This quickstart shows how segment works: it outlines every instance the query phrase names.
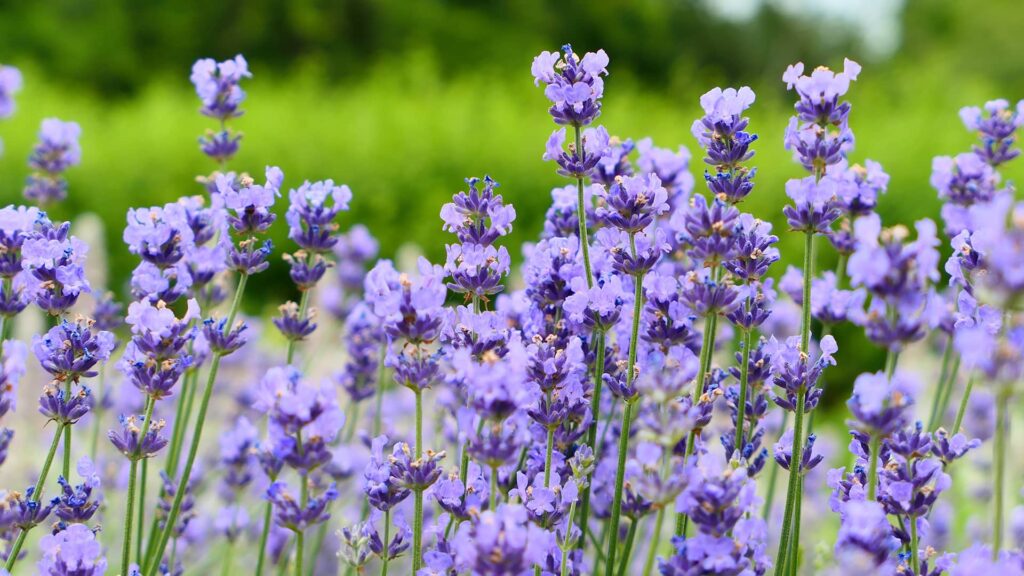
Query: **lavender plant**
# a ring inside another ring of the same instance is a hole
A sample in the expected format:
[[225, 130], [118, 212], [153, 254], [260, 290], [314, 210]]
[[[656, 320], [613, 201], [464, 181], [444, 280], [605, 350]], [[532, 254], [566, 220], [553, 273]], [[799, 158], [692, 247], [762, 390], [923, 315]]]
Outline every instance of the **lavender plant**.
[[[776, 215], [744, 213], [757, 173], [751, 119], [755, 95], [749, 87], [711, 89], [690, 131], [701, 148], [707, 192], [695, 191], [688, 149], [614, 137], [595, 122], [601, 112], [610, 58], [601, 50], [578, 55], [569, 47], [536, 56], [531, 69], [557, 126], [543, 154], [570, 183], [553, 189], [539, 240], [524, 246], [521, 266], [506, 241], [518, 214], [509, 200], [492, 177], [472, 178], [440, 208], [440, 232], [450, 233], [443, 263], [381, 259], [372, 233], [358, 223], [342, 233], [337, 216], [361, 200], [333, 180], [305, 181], [278, 207], [284, 173], [269, 165], [260, 184], [248, 172], [227, 170], [239, 149], [246, 60], [199, 60], [191, 75], [204, 115], [220, 123], [199, 142], [218, 170], [199, 178], [203, 194], [128, 212], [122, 239], [139, 262], [127, 287], [124, 313], [109, 294], [88, 302], [87, 245], [35, 205], [0, 208], [0, 463], [35, 452], [32, 434], [9, 428], [17, 391], [36, 379], [44, 383], [38, 406], [53, 435], [28, 490], [0, 490], [0, 552], [5, 574], [34, 562], [42, 575], [99, 575], [108, 571], [106, 551], [121, 546], [119, 573], [152, 576], [219, 567], [223, 573], [357, 574], [408, 571], [417, 576], [479, 574], [728, 575], [1024, 573], [1019, 507], [1008, 513], [1016, 467], [1010, 447], [1015, 387], [1024, 373], [1024, 336], [1020, 308], [1024, 284], [1024, 207], [998, 170], [1020, 154], [1015, 142], [1024, 107], [1001, 100], [960, 110], [963, 123], [980, 137], [970, 152], [935, 159], [931, 181], [943, 202], [941, 230], [927, 218], [907, 226], [883, 221], [876, 210], [888, 197], [889, 177], [876, 161], [855, 162], [848, 93], [861, 68], [847, 59], [841, 72], [791, 65], [782, 79], [798, 96], [783, 144], [806, 174], [787, 183], [788, 204]], [[270, 320], [281, 336], [269, 337], [241, 308], [249, 279], [270, 269], [277, 209], [296, 248], [284, 257], [299, 295]], [[77, 126], [48, 119], [33, 154], [26, 196], [40, 206], [65, 197], [63, 172], [81, 159]], [[848, 453], [839, 455], [821, 404], [832, 387], [840, 342], [853, 326], [886, 354], [883, 366], [863, 366], [841, 408], [849, 433]], [[965, 540], [951, 525], [966, 522], [959, 504], [977, 490], [967, 468], [987, 465], [989, 503]], [[779, 270], [780, 242], [771, 221], [783, 221], [803, 239], [803, 266]], [[12, 325], [38, 308], [50, 322], [30, 343], [41, 370], [26, 367], [29, 346], [12, 337]], [[0, 66], [0, 118], [9, 115], [21, 75]], [[837, 267], [820, 273], [819, 236], [834, 247]], [[115, 360], [120, 388], [104, 389], [103, 364]], [[812, 529], [832, 554], [801, 539]], [[982, 445], [991, 440], [991, 464], [979, 461]], [[109, 447], [95, 442], [100, 427], [109, 427]], [[62, 444], [62, 471], [49, 474]], [[786, 473], [785, 501], [774, 493]], [[953, 251], [940, 270], [943, 243]], [[317, 300], [332, 314], [315, 317]], [[113, 332], [127, 328], [123, 347]]]

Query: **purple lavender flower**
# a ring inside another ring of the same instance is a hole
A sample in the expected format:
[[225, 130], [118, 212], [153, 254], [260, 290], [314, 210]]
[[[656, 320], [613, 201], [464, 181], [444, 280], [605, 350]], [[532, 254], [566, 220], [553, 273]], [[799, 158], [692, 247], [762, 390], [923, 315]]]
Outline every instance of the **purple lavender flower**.
[[[656, 147], [650, 138], [644, 138], [636, 143], [636, 148], [639, 154], [636, 164], [639, 170], [649, 175], [657, 176], [668, 193], [668, 202], [673, 209], [689, 199], [694, 187], [694, 179], [689, 170], [691, 154], [684, 146], [680, 146], [677, 151]], [[595, 177], [595, 181], [600, 181], [610, 188], [615, 182], [615, 178], [607, 179], [607, 175], [612, 173], [608, 170], [610, 159], [606, 156], [599, 162], [598, 170], [604, 166], [605, 182]], [[627, 177], [631, 175], [632, 169], [622, 168], [617, 176]], [[617, 147], [621, 155], [622, 145], [614, 145], [609, 151]], [[623, 158], [617, 162], [621, 165]]]
[[453, 196], [453, 201], [444, 205], [441, 210], [441, 217], [444, 222], [444, 229], [455, 234], [462, 243], [446, 245], [447, 258], [444, 269], [453, 279], [448, 285], [453, 291], [465, 294], [467, 298], [476, 298], [486, 302], [489, 297], [503, 290], [501, 281], [510, 271], [510, 256], [504, 247], [494, 247], [493, 242], [511, 231], [516, 215], [513, 206], [504, 204], [501, 195], [493, 193], [499, 184], [488, 176], [481, 180], [473, 177], [466, 180], [469, 190], [460, 192]]
[[848, 92], [850, 83], [856, 79], [861, 69], [860, 65], [845, 58], [843, 72], [836, 73], [824, 67], [818, 67], [809, 76], [803, 75], [804, 65], [799, 63], [788, 67], [782, 78], [788, 89], [794, 89], [799, 98], [795, 106], [796, 113], [786, 130], [785, 142], [787, 150], [792, 150], [795, 158], [808, 170], [819, 176], [825, 173], [826, 167], [840, 161], [853, 146], [853, 135], [848, 126], [850, 103], [838, 100]]
[[219, 63], [209, 58], [198, 60], [193, 66], [190, 78], [203, 105], [201, 110], [204, 115], [223, 120], [239, 116], [243, 113], [238, 107], [245, 98], [245, 93], [239, 86], [241, 79], [251, 77], [246, 60], [240, 55], [236, 55], [234, 59], [224, 61]]
[[220, 452], [220, 463], [225, 470], [223, 481], [229, 501], [234, 501], [238, 492], [250, 484], [254, 478], [253, 470], [259, 431], [245, 416], [239, 416], [231, 427], [224, 431], [219, 438]]
[[858, 164], [850, 165], [845, 159], [827, 167], [826, 174], [836, 185], [836, 194], [844, 212], [847, 216], [856, 217], [870, 214], [876, 207], [879, 195], [886, 193], [889, 180], [889, 175], [883, 171], [882, 166], [877, 162], [868, 159], [863, 167]]
[[2, 250], [0, 257], [0, 277], [7, 279], [12, 279], [23, 271], [22, 256], [22, 249], [25, 241], [36, 235], [41, 227], [49, 225], [49, 221], [44, 213], [35, 207], [15, 206], [11, 205], [0, 209], [0, 246]]
[[66, 529], [43, 537], [40, 541], [42, 556], [37, 565], [40, 574], [48, 576], [101, 576], [106, 572], [107, 564], [102, 545], [95, 535], [94, 531], [83, 524], [73, 524]]
[[35, 487], [28, 487], [24, 493], [16, 491], [10, 491], [0, 494], [0, 526], [7, 528], [12, 527], [19, 528], [26, 531], [45, 521], [59, 501], [58, 497], [42, 503], [33, 497]]
[[751, 159], [755, 153], [749, 148], [757, 139], [757, 135], [746, 132], [749, 120], [741, 115], [754, 103], [755, 95], [749, 87], [743, 87], [738, 90], [715, 88], [703, 95], [700, 100], [705, 115], [693, 123], [691, 130], [694, 136], [706, 150], [705, 163], [714, 167], [714, 173], [705, 171], [705, 179], [714, 197], [732, 204], [740, 202], [752, 191], [754, 184], [752, 180], [757, 171], [746, 167], [741, 164]]
[[130, 303], [126, 320], [131, 327], [133, 337], [126, 346], [124, 354], [118, 366], [132, 385], [155, 399], [170, 395], [180, 378], [193, 362], [193, 358], [185, 351], [185, 347], [194, 337], [193, 322], [199, 315], [198, 304], [193, 300], [189, 300], [186, 310], [181, 318], [177, 318], [173, 311], [160, 302], [155, 306], [144, 300]]
[[391, 458], [385, 456], [384, 451], [388, 441], [387, 436], [380, 436], [372, 440], [371, 456], [363, 474], [365, 480], [363, 490], [366, 495], [371, 506], [382, 511], [387, 511], [403, 501], [411, 494], [411, 490], [398, 482], [392, 475], [392, 467]]
[[954, 236], [966, 229], [973, 229], [970, 220], [969, 208], [976, 204], [990, 202], [997, 194], [997, 188], [1000, 182], [1000, 174], [980, 156], [973, 152], [960, 154], [955, 157], [941, 156], [933, 159], [930, 183], [944, 203], [941, 211], [947, 235]]
[[817, 384], [825, 368], [830, 365], [835, 365], [833, 354], [839, 350], [833, 337], [829, 335], [822, 338], [820, 345], [821, 354], [817, 360], [812, 361], [809, 355], [800, 350], [800, 337], [790, 337], [783, 343], [779, 343], [772, 337], [768, 344], [774, 378], [774, 384], [782, 389], [782, 394], [776, 396], [775, 403], [786, 410], [792, 411], [796, 410], [797, 399], [801, 390], [805, 392], [805, 411], [809, 412], [816, 407], [823, 391]]
[[893, 554], [899, 547], [899, 542], [893, 535], [891, 527], [882, 506], [876, 502], [864, 501], [850, 501], [842, 507], [840, 528], [835, 547], [835, 553], [840, 562], [854, 563], [872, 571], [895, 573]]
[[26, 198], [42, 206], [65, 200], [67, 192], [67, 183], [62, 173], [81, 162], [81, 149], [78, 141], [82, 128], [75, 122], [64, 122], [55, 118], [48, 118], [43, 120], [39, 134], [39, 141], [29, 158], [29, 166], [34, 172], [27, 178], [24, 194]]
[[145, 420], [144, 416], [128, 415], [130, 416], [120, 416], [120, 429], [108, 431], [108, 438], [117, 450], [127, 458], [132, 459], [150, 458], [168, 444], [168, 438], [162, 434], [166, 423], [162, 420], [154, 421], [148, 428], [146, 434], [142, 437], [142, 425]]
[[331, 517], [326, 508], [339, 496], [336, 487], [333, 483], [318, 496], [309, 495], [308, 502], [302, 504], [295, 499], [284, 482], [274, 482], [266, 492], [266, 497], [274, 506], [274, 520], [280, 526], [296, 532], [303, 532], [310, 527], [323, 523]]
[[960, 117], [967, 129], [978, 133], [982, 146], [974, 146], [974, 153], [993, 166], [997, 166], [1015, 158], [1020, 154], [1020, 150], [1013, 148], [1016, 138], [1016, 130], [1024, 121], [1024, 101], [1017, 102], [1016, 108], [1012, 108], [1009, 102], [1002, 99], [985, 102], [984, 113], [977, 107], [962, 107], [959, 113]]
[[288, 341], [299, 341], [303, 340], [314, 332], [317, 326], [315, 322], [316, 310], [312, 308], [303, 314], [298, 303], [289, 301], [278, 307], [279, 316], [275, 316], [272, 320], [275, 326]]
[[0, 119], [4, 119], [10, 117], [15, 111], [14, 94], [21, 90], [23, 81], [21, 72], [15, 67], [7, 65], [0, 65]]
[[0, 418], [8, 412], [12, 412], [16, 409], [17, 391], [17, 386], [26, 371], [27, 348], [24, 343], [16, 340], [7, 340], [2, 342], [3, 361], [0, 370]]
[[97, 373], [94, 369], [97, 363], [105, 362], [114, 348], [114, 337], [111, 332], [93, 330], [91, 320], [78, 319], [73, 323], [63, 319], [59, 325], [52, 328], [43, 336], [36, 335], [33, 339], [32, 348], [43, 369], [47, 372], [58, 382], [76, 382], [83, 378], [95, 377]]
[[835, 182], [827, 176], [819, 181], [812, 177], [788, 180], [786, 184], [786, 193], [793, 203], [784, 207], [783, 211], [792, 230], [825, 234], [829, 232], [830, 227], [841, 215], [841, 211], [837, 202], [837, 187]]
[[367, 264], [375, 259], [379, 250], [379, 244], [366, 227], [357, 223], [346, 233], [337, 236], [338, 242], [334, 245], [335, 266], [338, 286], [325, 286], [321, 294], [326, 308], [336, 317], [342, 319], [347, 318], [351, 309], [362, 297], [364, 280], [366, 276]]
[[252, 178], [246, 175], [236, 178], [219, 173], [216, 178], [216, 188], [229, 212], [228, 221], [234, 233], [241, 235], [263, 234], [277, 217], [270, 210], [279, 194], [284, 175], [280, 168], [267, 166], [266, 171], [266, 182], [262, 185], [256, 184]]
[[183, 204], [175, 202], [159, 207], [129, 209], [127, 216], [127, 226], [123, 233], [123, 238], [131, 253], [138, 255], [143, 261], [148, 262], [160, 268], [165, 268], [179, 262], [194, 246], [194, 236], [189, 220], [189, 216]]
[[435, 452], [428, 450], [420, 457], [414, 457], [410, 446], [406, 443], [395, 443], [389, 460], [391, 477], [398, 486], [414, 492], [426, 490], [438, 480], [442, 473], [440, 462], [445, 456], [444, 452]]
[[648, 227], [656, 217], [668, 211], [668, 194], [656, 174], [621, 177], [599, 197], [603, 200], [595, 211], [596, 218], [605, 224], [630, 234], [635, 234]]
[[524, 506], [502, 504], [495, 510], [488, 510], [460, 526], [452, 541], [456, 569], [460, 572], [465, 571], [480, 574], [521, 574], [531, 570], [534, 565], [543, 563], [549, 549], [555, 545], [553, 534], [528, 521], [528, 512]]
[[69, 236], [70, 224], [66, 222], [59, 225], [52, 224], [47, 220], [42, 222], [37, 234], [25, 240], [21, 250], [22, 266], [25, 273], [25, 292], [40, 308], [54, 316], [59, 316], [76, 303], [81, 293], [90, 291], [89, 283], [85, 276], [84, 267], [88, 246], [75, 236]]
[[74, 487], [62, 476], [57, 479], [61, 489], [58, 502], [55, 508], [55, 514], [64, 523], [84, 523], [90, 520], [98, 509], [102, 500], [102, 493], [100, 477], [97, 472], [91, 459], [83, 457], [77, 462], [77, 473], [83, 482]]
[[553, 103], [549, 111], [556, 123], [561, 125], [586, 126], [600, 115], [604, 84], [603, 77], [608, 74], [607, 67], [609, 60], [604, 50], [599, 50], [595, 53], [586, 53], [581, 60], [572, 50], [569, 44], [562, 47], [563, 54], [544, 51], [533, 60], [531, 71], [535, 79], [535, 85], [545, 84], [545, 96]]
[[286, 214], [286, 220], [289, 226], [289, 238], [307, 252], [318, 254], [330, 251], [338, 241], [336, 234], [337, 226], [334, 219], [340, 211], [347, 210], [352, 197], [351, 191], [347, 185], [335, 186], [333, 179], [311, 183], [306, 181], [300, 187], [289, 192], [290, 205]]
[[914, 402], [914, 395], [917, 385], [906, 372], [897, 372], [891, 378], [882, 372], [860, 374], [854, 382], [853, 396], [846, 403], [857, 422], [850, 423], [865, 433], [879, 435], [884, 438], [907, 425], [911, 414], [907, 414]]

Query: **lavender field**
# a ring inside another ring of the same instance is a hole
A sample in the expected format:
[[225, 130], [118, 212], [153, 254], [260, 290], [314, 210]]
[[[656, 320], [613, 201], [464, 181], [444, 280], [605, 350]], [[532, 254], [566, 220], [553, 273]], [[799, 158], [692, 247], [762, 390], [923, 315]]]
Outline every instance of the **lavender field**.
[[[541, 191], [501, 187], [502, 174], [484, 172], [448, 184], [451, 197], [430, 207], [416, 189], [400, 190], [398, 211], [431, 216], [408, 226], [430, 228], [434, 244], [385, 252], [378, 237], [402, 237], [405, 229], [355, 217], [357, 205], [374, 202], [340, 172], [322, 181], [280, 169], [274, 157], [243, 156], [260, 60], [201, 58], [175, 82], [191, 84], [205, 131], [196, 135], [203, 171], [176, 185], [177, 201], [137, 203], [111, 220], [101, 195], [79, 198], [73, 175], [89, 152], [78, 122], [47, 117], [30, 149], [7, 145], [2, 155], [29, 157], [20, 201], [0, 209], [0, 575], [328, 574], [497, 575], [1024, 575], [1024, 504], [1017, 390], [1024, 371], [1024, 204], [1006, 171], [1017, 168], [1024, 103], [997, 95], [946, 113], [973, 145], [932, 151], [930, 179], [902, 188], [891, 186], [885, 157], [865, 158], [853, 130], [859, 86], [878, 81], [856, 61], [795, 62], [773, 75], [790, 115], [777, 125], [759, 126], [759, 96], [746, 84], [701, 87], [700, 116], [669, 128], [678, 144], [663, 148], [644, 134], [617, 134], [604, 127], [615, 102], [616, 53], [567, 45], [522, 55], [517, 83], [533, 80], [528, 107], [551, 131], [533, 144], [536, 162], [559, 186]], [[35, 77], [9, 64], [0, 68], [0, 138]], [[516, 206], [543, 207], [542, 230], [524, 242]], [[929, 218], [891, 218], [917, 203], [938, 207]], [[291, 300], [267, 302], [272, 285], [285, 286]], [[118, 264], [132, 263], [124, 288], [116, 280]], [[158, 141], [153, 146], [177, 150], [195, 143]]]

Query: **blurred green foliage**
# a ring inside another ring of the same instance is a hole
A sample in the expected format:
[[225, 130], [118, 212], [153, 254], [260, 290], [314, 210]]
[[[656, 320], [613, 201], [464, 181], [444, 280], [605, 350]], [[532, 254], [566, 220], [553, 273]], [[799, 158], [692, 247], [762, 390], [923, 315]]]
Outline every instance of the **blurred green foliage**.
[[[195, 139], [213, 124], [197, 113], [198, 103], [188, 81], [189, 66], [198, 57], [246, 54], [255, 77], [247, 85], [246, 114], [232, 125], [245, 133], [241, 152], [229, 168], [260, 174], [265, 164], [281, 165], [289, 188], [306, 179], [332, 178], [350, 185], [356, 196], [342, 226], [363, 221], [381, 241], [384, 257], [406, 242], [417, 243], [434, 260], [444, 256], [438, 208], [471, 175], [491, 174], [520, 214], [509, 242], [512, 252], [539, 232], [552, 187], [566, 184], [540, 156], [552, 126], [541, 89], [535, 88], [528, 69], [533, 55], [569, 40], [581, 51], [604, 47], [612, 57], [602, 121], [615, 136], [639, 138], [651, 135], [659, 146], [690, 148], [700, 188], [700, 152], [688, 129], [699, 113], [698, 96], [715, 85], [751, 85], [759, 97], [750, 114], [752, 130], [758, 134], [756, 191], [743, 208], [778, 224], [785, 262], [800, 262], [801, 240], [786, 235], [780, 221], [785, 179], [802, 175], [780, 144], [792, 103], [779, 76], [792, 61], [840, 66], [845, 55], [862, 60], [865, 69], [851, 91], [852, 126], [858, 140], [853, 160], [878, 159], [892, 176], [889, 194], [881, 200], [880, 213], [891, 224], [938, 214], [938, 200], [928, 184], [932, 156], [966, 151], [974, 139], [956, 117], [959, 107], [997, 97], [1019, 98], [1024, 90], [1024, 61], [1000, 56], [1019, 54], [1024, 12], [1014, 0], [987, 2], [985, 10], [952, 1], [909, 3], [902, 16], [902, 46], [891, 58], [872, 61], [858, 39], [840, 27], [782, 15], [768, 6], [747, 22], [729, 22], [710, 16], [700, 3], [663, 0], [547, 3], [535, 0], [481, 3], [468, 0], [236, 1], [217, 3], [58, 0], [46, 3], [20, 3], [0, 8], [0, 60], [20, 66], [26, 77], [15, 117], [0, 124], [0, 203], [17, 202], [27, 170], [24, 163], [41, 119], [52, 115], [82, 123], [83, 164], [69, 171], [70, 198], [56, 216], [95, 211], [106, 221], [114, 290], [122, 291], [134, 261], [119, 239], [127, 207], [157, 204], [202, 191], [194, 178], [215, 168], [198, 150]], [[254, 287], [268, 307], [293, 295], [282, 263], [275, 259], [275, 269]], [[281, 224], [274, 235], [279, 252], [291, 249]], [[1018, 161], [1005, 172], [1017, 180], [1024, 169]], [[861, 361], [881, 362], [870, 350], [856, 353]]]

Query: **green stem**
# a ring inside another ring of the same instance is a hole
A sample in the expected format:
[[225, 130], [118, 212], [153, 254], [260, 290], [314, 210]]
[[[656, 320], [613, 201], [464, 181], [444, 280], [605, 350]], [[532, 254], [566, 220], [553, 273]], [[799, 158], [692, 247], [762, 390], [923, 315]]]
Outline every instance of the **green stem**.
[[125, 522], [124, 531], [122, 553], [122, 569], [121, 574], [129, 574], [129, 569], [132, 533], [133, 511], [135, 500], [136, 479], [137, 475], [138, 459], [132, 458], [130, 465], [129, 479], [126, 506]]
[[255, 576], [262, 576], [266, 553], [266, 548], [268, 540], [270, 526], [272, 518], [272, 504], [267, 501], [265, 508], [264, 519], [260, 539]]
[[870, 437], [868, 483], [868, 488], [867, 497], [868, 501], [874, 501], [877, 493], [878, 473], [878, 461], [880, 456], [881, 438], [879, 434], [873, 432]]
[[956, 356], [952, 363], [952, 367], [947, 377], [947, 384], [945, 388], [945, 392], [940, 405], [937, 415], [937, 419], [935, 425], [936, 429], [941, 426], [943, 418], [947, 414], [954, 389], [959, 376], [961, 361], [960, 357]]
[[[699, 360], [699, 370], [692, 395], [692, 405], [696, 406], [703, 392], [705, 381], [709, 372], [715, 343], [717, 323], [717, 313], [712, 312], [705, 319], [705, 326]], [[697, 430], [692, 430], [689, 435], [684, 451], [683, 459], [684, 467], [695, 449], [697, 436], [701, 433]], [[682, 512], [677, 514], [675, 536], [683, 536], [686, 532], [688, 521], [688, 515]]]
[[[800, 467], [803, 449], [803, 432], [806, 392], [806, 387], [801, 386], [797, 394], [794, 419], [794, 429], [787, 496], [780, 542], [775, 566], [781, 567], [788, 557], [794, 523], [799, 524], [797, 501], [800, 497], [802, 490], [802, 476]], [[809, 229], [805, 234], [805, 246], [803, 268], [801, 334], [801, 352], [806, 355], [809, 351], [811, 331], [811, 285], [814, 273], [815, 254], [814, 231]]]
[[[609, 538], [608, 551], [606, 555], [606, 566], [604, 574], [609, 576], [615, 573], [618, 542], [619, 528], [624, 481], [624, 475], [628, 449], [631, 421], [632, 401], [626, 401], [624, 405], [618, 450], [618, 460], [616, 472], [615, 488], [609, 525]], [[627, 381], [629, 378], [629, 373], [627, 373]]]
[[222, 564], [221, 576], [230, 576], [231, 572], [233, 556], [234, 540], [232, 539], [228, 541]]
[[[171, 509], [166, 519], [164, 528], [160, 533], [158, 544], [146, 562], [145, 576], [155, 576], [161, 558], [176, 524], [186, 490], [198, 452], [209, 405], [222, 354], [216, 352], [211, 355], [211, 362], [208, 376], [200, 403], [197, 419], [184, 469], [176, 485], [177, 487]], [[226, 335], [231, 329], [238, 312], [248, 279], [248, 275], [244, 274], [240, 277], [224, 329]]]
[[490, 479], [489, 502], [489, 510], [495, 510], [496, 508], [498, 491], [498, 467], [493, 465], [490, 468]]
[[660, 542], [665, 515], [665, 508], [663, 504], [658, 510], [655, 521], [655, 526], [642, 574], [648, 576], [653, 568]]
[[563, 544], [561, 548], [560, 576], [567, 576], [568, 570], [568, 553], [571, 547], [570, 540], [572, 529], [572, 519], [574, 518], [576, 506], [576, 501], [574, 500], [571, 504], [567, 518], [569, 519]]
[[740, 370], [741, 373], [739, 397], [737, 405], [737, 419], [735, 439], [735, 449], [738, 454], [742, 455], [744, 439], [745, 413], [745, 408], [748, 391], [749, 379], [749, 359], [752, 336], [752, 330], [745, 330], [743, 334], [742, 348], [743, 346]]
[[553, 453], [554, 435], [555, 427], [548, 427], [546, 443], [545, 470], [544, 468], [544, 487], [548, 488], [550, 484], [551, 470], [551, 464]]
[[[418, 488], [414, 493], [414, 523], [413, 530], [412, 571], [414, 575], [422, 566], [423, 498], [423, 488]], [[415, 457], [418, 461], [422, 457], [423, 442], [422, 389], [416, 387], [415, 392]]]
[[388, 572], [389, 557], [390, 525], [390, 508], [384, 511], [383, 544], [383, 549], [381, 557], [382, 561], [380, 576], [387, 576]]
[[952, 432], [954, 434], [958, 433], [961, 428], [975, 380], [973, 372], [969, 378], [968, 378], [965, 390], [960, 403]]
[[997, 396], [998, 400], [996, 406], [996, 429], [993, 447], [994, 473], [993, 483], [994, 503], [992, 560], [997, 561], [1002, 544], [1004, 527], [1004, 489], [1006, 469], [1006, 452], [1008, 441], [1008, 418], [1011, 387], [1003, 384]]
[[[58, 427], [54, 434], [53, 439], [42, 469], [33, 490], [30, 501], [36, 503], [40, 501], [42, 493], [42, 488], [47, 477], [58, 446], [61, 440], [63, 428], [69, 426], [65, 423], [61, 423]], [[8, 572], [12, 572], [28, 532], [28, 529], [23, 528], [10, 551], [6, 563], [5, 568]]]
[[[171, 479], [177, 475], [181, 449], [189, 422], [195, 394], [198, 372], [195, 367], [186, 371], [183, 381], [183, 385], [179, 395], [173, 431], [165, 465], [165, 471]], [[191, 355], [191, 342], [189, 350]]]
[[[934, 396], [928, 420], [928, 431], [935, 431], [941, 419], [939, 412], [945, 392], [950, 363], [953, 351], [953, 339], [951, 334], [947, 339], [943, 353], [939, 381], [939, 385]], [[952, 386], [952, 378], [947, 384]]]
[[919, 541], [916, 517], [910, 517], [910, 535], [911, 539], [910, 544], [910, 556], [913, 576], [920, 574], [920, 562], [918, 550], [919, 546]]
[[[576, 185], [578, 198], [577, 210], [578, 218], [578, 232], [588, 288], [594, 287], [594, 280], [589, 253], [589, 245], [584, 188], [584, 179], [581, 174], [577, 179]], [[583, 154], [581, 131], [581, 126], [575, 124], [575, 146], [578, 154]]]
[[299, 576], [302, 574], [304, 547], [304, 531], [298, 530], [296, 533], [296, 545], [295, 564], [294, 575]]
[[[62, 472], [63, 476], [68, 481], [70, 477], [71, 461], [71, 450], [72, 446], [71, 441], [71, 425], [65, 425], [63, 431], [64, 438], [63, 459], [63, 468]], [[70, 398], [71, 392], [71, 381], [69, 380], [65, 382], [65, 390], [66, 398]]]
[[136, 563], [142, 563], [142, 558], [143, 540], [144, 530], [146, 490], [148, 471], [148, 459], [143, 459], [141, 463], [141, 471], [140, 480], [138, 486], [138, 518], [136, 526], [137, 531], [135, 544], [136, 548]]
[[639, 521], [638, 517], [631, 520], [631, 521], [626, 540], [622, 559], [617, 572], [618, 576], [625, 576], [627, 568], [628, 568]]

